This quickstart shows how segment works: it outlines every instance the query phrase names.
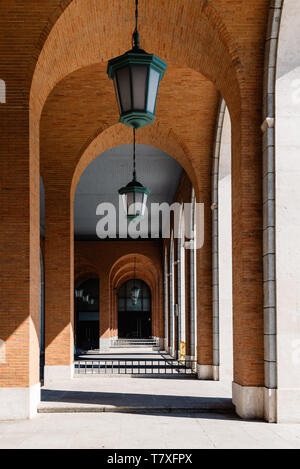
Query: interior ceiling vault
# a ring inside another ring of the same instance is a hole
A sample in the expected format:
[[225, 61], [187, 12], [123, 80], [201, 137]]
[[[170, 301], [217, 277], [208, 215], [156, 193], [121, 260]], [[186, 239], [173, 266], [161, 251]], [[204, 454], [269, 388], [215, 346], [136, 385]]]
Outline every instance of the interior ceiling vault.
[[[118, 190], [129, 182], [132, 178], [132, 145], [124, 145], [107, 151], [92, 162], [83, 173], [77, 186], [74, 209], [74, 228], [76, 237], [92, 237], [96, 235], [96, 225], [100, 217], [96, 215], [97, 204], [109, 202], [115, 206], [118, 215], [119, 199]], [[137, 179], [145, 186], [151, 189], [151, 194], [148, 199], [147, 206], [150, 210], [151, 203], [172, 203], [179, 183], [182, 172], [181, 166], [171, 157], [160, 150], [146, 145], [137, 145]], [[143, 226], [142, 232], [145, 237], [148, 233], [147, 226]], [[159, 225], [155, 224], [155, 233], [160, 234]], [[151, 217], [149, 209], [148, 227], [150, 228]], [[110, 231], [108, 235], [112, 236], [114, 232]]]

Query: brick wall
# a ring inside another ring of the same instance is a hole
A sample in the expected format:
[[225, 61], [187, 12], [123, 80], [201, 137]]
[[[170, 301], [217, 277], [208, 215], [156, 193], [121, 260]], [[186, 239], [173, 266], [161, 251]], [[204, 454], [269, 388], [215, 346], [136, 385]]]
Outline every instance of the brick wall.
[[[1, 297], [0, 337], [7, 342], [7, 363], [0, 366], [1, 386], [25, 386], [38, 380], [38, 353], [36, 328], [39, 300], [39, 228], [38, 217], [39, 157], [46, 191], [46, 321], [54, 317], [55, 326], [46, 339], [55, 365], [62, 362], [54, 354], [58, 343], [63, 342], [66, 355], [71, 356], [72, 352], [73, 218], [73, 198], [80, 175], [88, 163], [106, 149], [131, 141], [131, 132], [119, 125], [112, 83], [105, 76], [106, 61], [129, 48], [132, 29], [132, 1], [112, 2], [107, 0], [65, 1], [9, 0], [0, 4], [0, 39], [1, 77], [7, 84], [7, 104], [0, 106], [1, 131], [0, 156], [0, 216], [5, 227], [0, 234]], [[156, 125], [138, 132], [138, 142], [158, 146], [180, 162], [193, 183], [198, 201], [205, 203], [205, 246], [198, 254], [199, 308], [199, 358], [203, 364], [211, 362], [211, 335], [200, 332], [211, 328], [211, 318], [208, 313], [211, 306], [210, 203], [210, 176], [214, 128], [219, 90], [226, 100], [232, 120], [233, 144], [233, 278], [235, 381], [245, 385], [262, 385], [263, 379], [262, 235], [261, 119], [264, 44], [269, 0], [196, 0], [188, 2], [181, 0], [164, 0], [153, 0], [141, 3], [141, 28], [142, 46], [167, 60], [170, 64], [160, 90]], [[54, 299], [58, 286], [62, 288], [62, 299]]]

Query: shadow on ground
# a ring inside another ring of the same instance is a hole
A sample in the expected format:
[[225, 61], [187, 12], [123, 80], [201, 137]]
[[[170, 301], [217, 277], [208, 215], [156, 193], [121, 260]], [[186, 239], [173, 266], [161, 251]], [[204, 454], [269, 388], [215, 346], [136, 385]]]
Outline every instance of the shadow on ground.
[[237, 418], [234, 412], [234, 408], [231, 399], [223, 398], [198, 397], [151, 394], [144, 394], [107, 392], [96, 392], [65, 390], [42, 389], [40, 412], [47, 412], [119, 412], [138, 413], [156, 415], [168, 414], [176, 416], [191, 417], [195, 416], [195, 414], [208, 413], [224, 414]]

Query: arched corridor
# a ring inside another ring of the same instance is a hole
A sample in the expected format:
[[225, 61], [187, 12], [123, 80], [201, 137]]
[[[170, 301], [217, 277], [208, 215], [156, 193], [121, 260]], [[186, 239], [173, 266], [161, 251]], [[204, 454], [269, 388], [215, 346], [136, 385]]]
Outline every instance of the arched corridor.
[[[93, 0], [9, 1], [0, 4], [0, 114], [2, 139], [0, 145], [0, 399], [0, 420], [31, 418], [45, 405], [45, 396], [55, 390], [79, 392], [81, 370], [113, 372], [124, 370], [130, 374], [160, 374], [180, 376], [176, 400], [186, 385], [188, 403], [198, 398], [216, 399], [243, 419], [263, 419], [267, 422], [300, 422], [299, 326], [299, 201], [298, 179], [299, 166], [300, 12], [298, 0], [210, 0], [139, 0], [139, 31], [142, 48], [154, 54], [142, 64], [130, 62], [131, 49], [126, 67], [118, 69], [114, 60], [130, 47], [134, 23], [134, 0]], [[128, 128], [129, 117], [140, 124], [141, 108], [149, 125]], [[86, 393], [92, 392], [91, 384], [82, 381]], [[90, 382], [102, 387], [101, 376]], [[140, 40], [135, 29], [133, 45]], [[145, 388], [140, 394], [152, 394]]]

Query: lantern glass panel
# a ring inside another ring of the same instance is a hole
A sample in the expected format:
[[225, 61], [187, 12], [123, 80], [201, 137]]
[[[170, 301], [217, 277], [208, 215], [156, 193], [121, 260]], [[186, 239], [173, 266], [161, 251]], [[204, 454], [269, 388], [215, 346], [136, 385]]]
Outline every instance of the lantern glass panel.
[[143, 216], [145, 215], [145, 211], [147, 202], [148, 195], [147, 194], [143, 194], [142, 208], [141, 206], [142, 211], [141, 215]]
[[129, 67], [125, 67], [123, 68], [118, 70], [117, 73], [117, 81], [119, 93], [119, 98], [123, 113], [130, 111], [131, 107], [131, 93], [130, 72]]
[[123, 208], [124, 209], [124, 213], [127, 214], [127, 195], [125, 194], [123, 194], [121, 195]]
[[135, 306], [137, 304], [140, 290], [138, 287], [133, 287], [131, 291], [131, 296], [132, 302]]
[[132, 78], [133, 100], [133, 108], [136, 110], [145, 110], [146, 106], [146, 96], [147, 82], [147, 78], [148, 66], [132, 66]]
[[134, 208], [135, 210], [134, 197], [134, 192], [130, 192], [126, 194], [127, 198], [127, 205], [126, 212], [127, 210], [127, 215], [131, 216], [135, 215]]
[[142, 215], [143, 209], [143, 205], [144, 195], [145, 194], [137, 192], [139, 193], [134, 193], [134, 202], [131, 207], [129, 211], [130, 216], [131, 215], [138, 216]]
[[147, 111], [152, 113], [153, 115], [155, 111], [155, 107], [157, 96], [160, 78], [160, 76], [159, 72], [158, 72], [152, 68], [150, 68], [149, 84], [148, 99]]

